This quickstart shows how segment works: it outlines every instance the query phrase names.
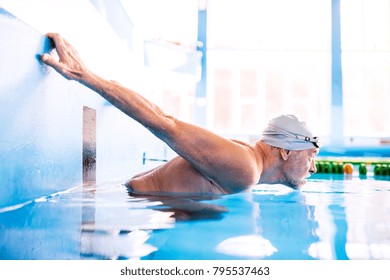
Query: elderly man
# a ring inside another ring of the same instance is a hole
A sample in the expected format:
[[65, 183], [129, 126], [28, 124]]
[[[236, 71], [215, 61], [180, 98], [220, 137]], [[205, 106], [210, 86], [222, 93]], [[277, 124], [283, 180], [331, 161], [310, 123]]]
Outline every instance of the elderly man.
[[259, 183], [276, 184], [283, 184], [295, 189], [300, 189], [305, 183], [307, 177], [316, 172], [315, 159], [319, 151], [319, 139], [312, 134], [304, 122], [299, 121], [294, 115], [285, 115], [272, 119], [264, 131], [260, 140], [253, 145], [233, 140], [226, 139], [207, 130], [179, 120], [166, 114], [158, 107], [136, 92], [99, 76], [86, 67], [75, 49], [63, 38], [58, 34], [50, 33], [46, 35], [52, 39], [58, 54], [59, 61], [49, 54], [44, 54], [40, 57], [44, 63], [52, 67], [67, 79], [77, 81], [96, 92], [127, 115], [140, 123], [173, 149], [179, 155], [170, 161], [156, 168], [137, 175], [130, 179], [126, 184], [131, 192], [143, 194], [178, 193], [197, 194], [228, 194], [240, 192], [247, 190], [252, 186]]

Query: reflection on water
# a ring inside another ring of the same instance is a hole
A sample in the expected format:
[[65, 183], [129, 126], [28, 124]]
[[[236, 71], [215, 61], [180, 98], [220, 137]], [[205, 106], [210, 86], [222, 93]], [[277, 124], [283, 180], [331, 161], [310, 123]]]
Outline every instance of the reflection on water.
[[140, 198], [146, 199], [152, 202], [157, 202], [157, 205], [152, 207], [152, 209], [164, 212], [170, 213], [172, 218], [176, 221], [206, 220], [222, 220], [224, 212], [225, 213], [229, 211], [224, 205], [212, 204], [208, 201], [217, 200], [221, 196], [182, 196], [178, 195], [174, 196], [146, 196], [130, 194], [130, 196], [134, 196]]
[[156, 248], [146, 243], [149, 238], [152, 231], [155, 230], [171, 228], [174, 222], [169, 212], [153, 211], [155, 210], [149, 209], [162, 204], [158, 201], [150, 201], [146, 199], [129, 197], [125, 188], [120, 184], [102, 185], [97, 188], [94, 186], [84, 186], [82, 190], [82, 213], [80, 236], [80, 257], [83, 259], [138, 259], [156, 250]]
[[318, 222], [314, 219], [315, 207], [306, 203], [306, 197], [302, 192], [294, 191], [290, 191], [286, 192], [282, 190], [275, 193], [269, 192], [265, 193], [260, 191], [253, 195], [253, 201], [259, 205], [260, 213], [257, 223], [258, 230], [260, 235], [271, 243], [275, 250], [273, 254], [269, 256], [266, 255], [265, 258], [276, 259], [313, 259], [308, 250], [311, 244], [318, 241], [316, 230], [318, 226]]
[[0, 259], [172, 259], [363, 259], [390, 259], [390, 182], [365, 180], [331, 181], [310, 181], [303, 191], [294, 191], [282, 186], [257, 185], [251, 192], [215, 197], [136, 196], [128, 193], [126, 188], [120, 183], [114, 182], [97, 186], [88, 184], [46, 197], [39, 198], [18, 206], [0, 210]]
[[251, 235], [243, 235], [226, 239], [217, 245], [216, 251], [223, 254], [235, 256], [240, 257], [248, 257], [259, 258], [268, 257], [272, 255], [278, 251], [273, 245], [270, 241], [264, 238], [260, 235], [253, 234]]
[[203, 202], [207, 197], [157, 196], [145, 196], [128, 194], [122, 185], [118, 184], [114, 189], [113, 186], [100, 186], [96, 190], [95, 186], [83, 187], [81, 235], [80, 240], [81, 258], [137, 259], [149, 255], [159, 248], [147, 243], [153, 232], [164, 229], [173, 229], [175, 222], [182, 221], [197, 220], [222, 219], [221, 214], [227, 211], [225, 207]]
[[308, 203], [316, 205], [316, 218], [319, 222], [319, 228], [317, 232], [320, 237], [319, 241], [311, 245], [311, 254], [317, 258], [326, 259], [390, 259], [390, 213], [389, 209], [390, 193], [390, 186], [388, 181], [361, 180], [350, 180], [352, 181], [336, 182], [331, 184], [325, 180], [317, 189], [314, 184], [305, 191]]

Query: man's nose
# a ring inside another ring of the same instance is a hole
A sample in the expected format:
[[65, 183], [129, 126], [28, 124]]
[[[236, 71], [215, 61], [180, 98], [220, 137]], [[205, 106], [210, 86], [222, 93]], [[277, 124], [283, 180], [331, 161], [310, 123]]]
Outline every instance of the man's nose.
[[315, 160], [313, 160], [310, 167], [309, 172], [311, 174], [315, 174], [317, 171], [316, 167]]

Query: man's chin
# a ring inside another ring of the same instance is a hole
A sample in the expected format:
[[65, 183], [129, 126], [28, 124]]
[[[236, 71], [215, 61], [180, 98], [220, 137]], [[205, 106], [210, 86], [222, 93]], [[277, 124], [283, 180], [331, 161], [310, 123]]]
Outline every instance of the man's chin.
[[307, 182], [306, 179], [302, 179], [301, 181], [292, 181], [278, 182], [276, 183], [280, 183], [285, 185], [291, 188], [296, 190], [300, 190]]
[[291, 188], [295, 190], [300, 190], [302, 188], [305, 183], [303, 182], [299, 182], [301, 183], [292, 183], [284, 184]]
[[307, 183], [306, 179], [303, 179], [303, 180], [293, 186], [294, 189], [298, 190], [302, 189], [305, 184]]

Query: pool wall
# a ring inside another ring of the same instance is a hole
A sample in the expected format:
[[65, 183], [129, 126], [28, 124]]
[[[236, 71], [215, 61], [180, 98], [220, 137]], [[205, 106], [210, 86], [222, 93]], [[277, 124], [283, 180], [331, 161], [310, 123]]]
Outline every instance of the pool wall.
[[[13, 205], [63, 190], [83, 183], [83, 155], [96, 155], [96, 179], [97, 183], [110, 179], [129, 177], [142, 167], [142, 155], [146, 150], [150, 156], [160, 158], [165, 151], [164, 145], [149, 132], [109, 104], [95, 93], [75, 82], [66, 80], [55, 71], [40, 62], [39, 55], [51, 49], [49, 40], [42, 34], [0, 6], [0, 62], [0, 193], [0, 207]], [[92, 142], [88, 144], [84, 140], [89, 137]], [[90, 135], [84, 133], [86, 129], [90, 131]], [[84, 124], [89, 122], [89, 127]]]

